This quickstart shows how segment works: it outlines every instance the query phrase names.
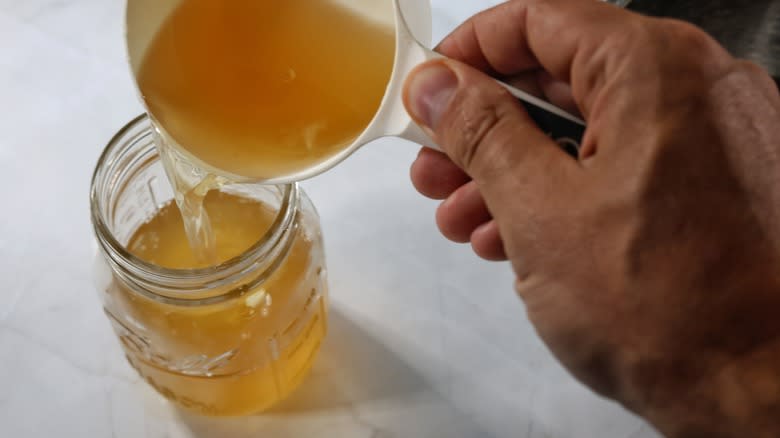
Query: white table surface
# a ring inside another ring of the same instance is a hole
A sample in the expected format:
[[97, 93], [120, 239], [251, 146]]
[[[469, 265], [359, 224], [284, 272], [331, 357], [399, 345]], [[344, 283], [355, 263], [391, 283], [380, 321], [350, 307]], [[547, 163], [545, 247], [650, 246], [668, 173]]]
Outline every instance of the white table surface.
[[[481, 262], [465, 247], [451, 244], [438, 235], [432, 218], [436, 204], [417, 195], [408, 179], [408, 167], [418, 149], [397, 139], [369, 146], [331, 173], [304, 184], [321, 211], [327, 243], [332, 293], [332, 330], [308, 383], [287, 402], [263, 416], [218, 421], [179, 413], [147, 387], [126, 364], [92, 287], [93, 242], [88, 210], [88, 183], [99, 152], [111, 135], [140, 111], [125, 64], [121, 29], [123, 1], [117, 0], [0, 0], [0, 236], [0, 437], [108, 437], [125, 438], [200, 437], [404, 437], [655, 438], [649, 427], [611, 402], [600, 399], [566, 374], [536, 337], [512, 288], [513, 277], [507, 265]], [[459, 22], [496, 0], [433, 0], [437, 41]]]

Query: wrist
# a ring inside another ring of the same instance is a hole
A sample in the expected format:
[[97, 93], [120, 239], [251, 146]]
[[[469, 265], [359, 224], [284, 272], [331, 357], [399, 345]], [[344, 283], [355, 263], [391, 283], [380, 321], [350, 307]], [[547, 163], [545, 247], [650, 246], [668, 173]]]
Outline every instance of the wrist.
[[667, 366], [663, 378], [656, 379], [651, 388], [645, 387], [644, 400], [639, 399], [635, 390], [626, 404], [652, 423], [669, 438], [728, 438], [749, 436], [754, 438], [777, 437], [780, 432], [780, 340], [771, 345], [733, 359], [707, 360], [701, 359], [692, 364], [676, 364], [673, 372]]

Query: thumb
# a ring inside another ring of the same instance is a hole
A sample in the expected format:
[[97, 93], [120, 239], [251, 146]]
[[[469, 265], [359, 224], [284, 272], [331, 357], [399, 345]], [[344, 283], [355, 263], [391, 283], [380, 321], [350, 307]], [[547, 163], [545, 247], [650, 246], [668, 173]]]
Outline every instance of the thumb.
[[[404, 102], [411, 116], [441, 147], [454, 163], [463, 169], [480, 187], [489, 204], [493, 196], [502, 193], [519, 195], [517, 190], [550, 192], [551, 183], [560, 184], [564, 173], [578, 165], [536, 126], [516, 98], [489, 76], [462, 63], [452, 60], [437, 60], [421, 65], [410, 74], [405, 85]], [[506, 202], [506, 198], [495, 201]]]

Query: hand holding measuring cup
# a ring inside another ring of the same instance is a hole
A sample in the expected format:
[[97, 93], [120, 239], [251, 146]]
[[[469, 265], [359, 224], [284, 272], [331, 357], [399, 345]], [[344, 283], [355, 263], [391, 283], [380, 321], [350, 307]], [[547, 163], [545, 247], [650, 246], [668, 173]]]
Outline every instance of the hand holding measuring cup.
[[[759, 66], [735, 59], [701, 30], [681, 22], [649, 18], [589, 0], [514, 0], [475, 16], [446, 39], [438, 49], [454, 60], [428, 62], [410, 75], [405, 92], [408, 108], [447, 154], [424, 149], [411, 171], [414, 182], [423, 194], [444, 201], [437, 216], [443, 233], [454, 240], [472, 241], [477, 252], [492, 259], [507, 255], [517, 275], [517, 289], [538, 332], [565, 367], [592, 388], [640, 414], [670, 438], [707, 437], [780, 437], [780, 220], [780, 96], [773, 80]], [[492, 81], [495, 74], [520, 81], [540, 78], [540, 88], [561, 105], [574, 102], [589, 122], [578, 161], [566, 155], [533, 122], [512, 97]]]
[[[425, 48], [431, 33], [430, 5], [424, 0], [338, 0], [267, 2], [196, 0], [128, 0], [127, 35], [130, 62], [147, 109], [163, 139], [172, 144], [192, 162], [211, 173], [226, 176], [233, 180], [278, 184], [305, 179], [330, 169], [367, 143], [380, 137], [395, 136], [431, 146], [435, 143], [412, 122], [401, 101], [402, 82], [410, 71], [422, 61], [443, 58], [440, 54]], [[529, 94], [504, 84], [505, 88], [520, 99], [536, 123], [574, 154], [584, 130], [584, 121]]]

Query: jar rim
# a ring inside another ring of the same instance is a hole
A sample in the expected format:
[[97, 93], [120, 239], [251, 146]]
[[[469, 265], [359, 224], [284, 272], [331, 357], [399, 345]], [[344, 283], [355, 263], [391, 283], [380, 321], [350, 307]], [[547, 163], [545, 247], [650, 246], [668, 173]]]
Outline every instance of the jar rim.
[[[107, 256], [112, 267], [119, 271], [125, 281], [140, 286], [139, 292], [153, 299], [173, 304], [192, 302], [196, 305], [212, 304], [241, 296], [251, 288], [243, 287], [230, 290], [226, 293], [207, 298], [187, 296], [197, 291], [220, 289], [236, 283], [253, 273], [257, 273], [258, 277], [253, 283], [258, 284], [275, 270], [278, 263], [259, 263], [280, 246], [287, 246], [290, 232], [294, 226], [298, 208], [299, 190], [297, 183], [275, 186], [281, 192], [281, 203], [276, 216], [268, 229], [258, 241], [242, 253], [217, 265], [203, 268], [183, 269], [166, 268], [146, 261], [134, 255], [115, 237], [105, 215], [101, 191], [108, 184], [115, 183], [116, 176], [110, 173], [123, 152], [128, 152], [133, 144], [130, 136], [134, 130], [140, 130], [140, 136], [151, 135], [154, 128], [148, 115], [144, 113], [131, 120], [115, 134], [107, 144], [98, 160], [91, 181], [90, 195], [91, 217], [95, 235], [103, 254]], [[164, 293], [153, 293], [145, 285], [153, 285], [155, 290], [163, 289]], [[151, 124], [147, 129], [143, 124]]]

